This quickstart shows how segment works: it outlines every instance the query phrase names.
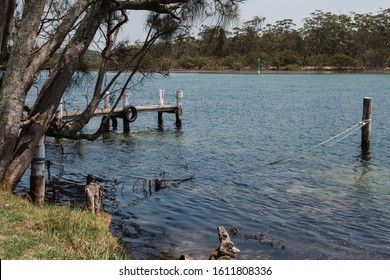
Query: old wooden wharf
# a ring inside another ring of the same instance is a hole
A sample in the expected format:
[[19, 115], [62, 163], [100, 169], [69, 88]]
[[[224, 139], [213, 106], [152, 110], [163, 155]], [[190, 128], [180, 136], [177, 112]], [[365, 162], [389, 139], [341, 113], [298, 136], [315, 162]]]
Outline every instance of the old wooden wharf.
[[[174, 113], [176, 116], [176, 128], [182, 128], [182, 105], [183, 93], [180, 89], [176, 93], [176, 104], [172, 104], [168, 105], [164, 104], [165, 92], [164, 90], [158, 90], [158, 101], [156, 105], [141, 105], [133, 106], [129, 104], [128, 94], [123, 94], [123, 107], [119, 108], [111, 108], [110, 101], [110, 96], [107, 92], [104, 101], [104, 108], [97, 108], [94, 113], [94, 116], [104, 118], [110, 115], [110, 120], [113, 128], [117, 129], [117, 118], [123, 119], [123, 132], [125, 133], [130, 132], [130, 123], [136, 121], [139, 112], [158, 112], [158, 126], [163, 127], [163, 113]], [[60, 107], [57, 118], [64, 120], [71, 119], [81, 115], [82, 111], [67, 112], [63, 112]], [[105, 129], [109, 129], [109, 126]]]

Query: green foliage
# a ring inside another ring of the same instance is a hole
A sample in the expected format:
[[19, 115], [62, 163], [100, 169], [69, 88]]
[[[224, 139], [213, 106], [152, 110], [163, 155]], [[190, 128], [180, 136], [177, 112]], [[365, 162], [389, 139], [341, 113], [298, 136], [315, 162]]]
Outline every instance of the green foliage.
[[237, 61], [238, 62], [234, 62], [231, 68], [231, 69], [239, 71], [239, 70], [243, 70], [244, 68], [244, 66], [241, 62]]
[[187, 69], [192, 69], [198, 67], [199, 69], [198, 59], [191, 57], [187, 55], [178, 60], [178, 65], [180, 68]]
[[307, 65], [310, 66], [314, 66], [321, 67], [326, 66], [327, 62], [327, 57], [324, 55], [312, 55], [314, 56], [310, 56], [307, 60]]
[[98, 69], [100, 65], [100, 60], [95, 61], [83, 59], [78, 65], [78, 71], [85, 72], [87, 72], [91, 70], [92, 69]]
[[298, 64], [296, 65], [304, 63], [303, 62], [303, 57], [294, 51], [290, 50], [285, 50], [285, 51], [278, 53], [278, 55], [277, 60], [279, 61], [279, 65], [282, 66], [284, 66]]
[[337, 53], [329, 58], [328, 63], [329, 65], [337, 68], [340, 69], [351, 67], [355, 67], [359, 66], [359, 62], [354, 58], [345, 54], [341, 53]]
[[362, 60], [364, 61], [364, 65], [369, 68], [383, 68], [388, 66], [388, 63], [390, 59], [390, 52], [385, 50], [386, 49], [367, 49], [362, 55]]
[[299, 66], [300, 65], [293, 64], [290, 64], [286, 65], [283, 69], [283, 70], [288, 71], [298, 71], [300, 69]]
[[[280, 20], [264, 26], [265, 18], [255, 17], [251, 20], [245, 21], [241, 27], [234, 27], [232, 34], [220, 26], [202, 26], [197, 39], [187, 34], [174, 37], [171, 32], [160, 42], [151, 47], [150, 54], [145, 57], [142, 63], [142, 68], [157, 71], [166, 71], [177, 68], [188, 70], [257, 70], [257, 57], [261, 58], [262, 69], [286, 69], [290, 70], [299, 69], [304, 66], [310, 66], [310, 69], [323, 69], [330, 67], [339, 69], [352, 68], [369, 68], [382, 69], [389, 66], [390, 50], [390, 9], [379, 11], [376, 15], [352, 13], [348, 15], [331, 13], [317, 10], [304, 20], [303, 28], [297, 29], [295, 23], [290, 19]], [[118, 67], [128, 61], [131, 57], [129, 52], [121, 53], [119, 45], [113, 59], [117, 64], [111, 64], [111, 67]], [[93, 64], [89, 61], [82, 64], [85, 68], [96, 67], [97, 60], [95, 56]], [[126, 45], [123, 49], [136, 51], [139, 46], [130, 46]], [[159, 22], [164, 23], [165, 18], [157, 18]], [[95, 53], [88, 53], [88, 57], [94, 57]]]

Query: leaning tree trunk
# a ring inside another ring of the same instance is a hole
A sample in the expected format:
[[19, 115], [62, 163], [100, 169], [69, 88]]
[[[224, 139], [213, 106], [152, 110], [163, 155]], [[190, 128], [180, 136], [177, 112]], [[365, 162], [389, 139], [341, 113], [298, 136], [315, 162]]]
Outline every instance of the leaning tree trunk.
[[11, 182], [6, 173], [8, 166], [12, 159], [14, 149], [16, 145], [20, 127], [20, 122], [26, 95], [24, 89], [24, 84], [23, 75], [28, 65], [30, 58], [30, 53], [34, 46], [38, 29], [46, 0], [38, 0], [36, 1], [27, 1], [24, 7], [23, 14], [25, 15], [19, 27], [18, 31], [7, 66], [2, 85], [0, 89], [0, 180], [0, 185], [4, 189], [9, 191], [11, 188]]
[[7, 49], [8, 41], [12, 32], [14, 14], [16, 6], [16, 0], [2, 0], [0, 1], [2, 12], [0, 12], [0, 57], [6, 55], [7, 51]]
[[[99, 26], [108, 12], [109, 6], [109, 2], [103, 1], [93, 6], [93, 10], [83, 19], [70, 43], [65, 49], [58, 63], [40, 92], [36, 101], [28, 117], [35, 119], [23, 128], [13, 150], [12, 157], [3, 176], [4, 180], [3, 184], [6, 189], [11, 189], [15, 188], [31, 161], [38, 145], [39, 141], [46, 131], [52, 120], [61, 98], [71, 80], [73, 75], [82, 56], [92, 41]], [[19, 116], [20, 120], [21, 110]]]

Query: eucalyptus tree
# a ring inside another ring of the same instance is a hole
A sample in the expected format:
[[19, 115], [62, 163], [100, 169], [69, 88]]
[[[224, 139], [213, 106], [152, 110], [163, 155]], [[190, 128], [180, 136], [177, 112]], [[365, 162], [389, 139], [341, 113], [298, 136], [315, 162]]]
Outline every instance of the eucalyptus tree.
[[228, 32], [223, 27], [219, 26], [206, 26], [202, 25], [202, 30], [197, 34], [200, 38], [200, 44], [204, 47], [201, 51], [202, 55], [206, 55], [220, 57], [227, 53], [225, 51], [227, 44], [227, 38]]
[[333, 55], [337, 53], [342, 53], [350, 55], [350, 51], [352, 48], [353, 37], [352, 26], [352, 20], [350, 16], [342, 14], [338, 15], [329, 12], [325, 12], [317, 10], [311, 14], [312, 17], [304, 19], [304, 25], [302, 29], [302, 35], [305, 41], [306, 50], [307, 56], [318, 55]]
[[[113, 80], [104, 87], [103, 82], [109, 61], [115, 58], [116, 49], [124, 50], [127, 48], [117, 48], [116, 40], [120, 29], [125, 26], [133, 10], [142, 10], [150, 12], [147, 22], [148, 30], [144, 44], [132, 53], [131, 58], [121, 70], [132, 71], [138, 67], [152, 45], [159, 40], [167, 38], [195, 20], [214, 16], [220, 20], [237, 16], [238, 6], [246, 0], [73, 0], [42, 0], [28, 1], [0, 0], [2, 4], [18, 8], [7, 19], [3, 18], [1, 25], [2, 29], [1, 35], [2, 43], [8, 45], [3, 79], [0, 90], [0, 180], [1, 188], [10, 192], [18, 183], [31, 161], [41, 138], [48, 129], [54, 118], [56, 110], [64, 93], [69, 86], [72, 78], [85, 52], [91, 46], [98, 33], [103, 43], [101, 64], [93, 91], [93, 95], [81, 116], [68, 125], [59, 128], [54, 134], [59, 137], [94, 140], [102, 134], [100, 127], [94, 134], [82, 134], [82, 129], [92, 116], [103, 94], [112, 85]], [[22, 120], [26, 97], [38, 74], [56, 53], [60, 56], [45, 82], [27, 116]], [[4, 28], [5, 24], [12, 27], [13, 36], [8, 36]], [[123, 85], [124, 91], [133, 75], [129, 75], [129, 80]], [[13, 16], [20, 11], [20, 18]]]
[[265, 18], [256, 16], [250, 20], [243, 22], [242, 27], [237, 27], [233, 29], [234, 33], [232, 34], [234, 35], [231, 39], [231, 48], [230, 52], [240, 54], [245, 53], [249, 53], [257, 50], [260, 45], [259, 41], [265, 20]]
[[388, 62], [390, 57], [390, 9], [386, 9], [374, 14], [354, 14], [354, 46], [356, 50], [356, 53], [363, 63], [365, 67], [377, 68], [376, 67], [382, 68], [388, 66]]

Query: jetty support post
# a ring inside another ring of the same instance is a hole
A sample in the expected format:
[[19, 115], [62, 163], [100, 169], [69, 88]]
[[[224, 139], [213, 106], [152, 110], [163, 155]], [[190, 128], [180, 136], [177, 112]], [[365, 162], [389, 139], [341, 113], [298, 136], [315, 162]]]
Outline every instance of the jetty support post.
[[[104, 96], [103, 102], [104, 100], [104, 106], [103, 104], [104, 109], [111, 109], [111, 99], [110, 92], [107, 91]], [[112, 126], [114, 130], [117, 129], [117, 121], [115, 117], [111, 117], [105, 125], [104, 129], [103, 130], [104, 132], [108, 132], [109, 131], [110, 123], [110, 119], [112, 122]], [[104, 117], [103, 117], [102, 121], [106, 118]]]
[[182, 128], [182, 107], [183, 91], [179, 90], [176, 93], [176, 101], [177, 105], [176, 116], [176, 127], [178, 128]]
[[[123, 133], [129, 133], [130, 131], [130, 123], [124, 114], [122, 118], [123, 120]], [[129, 95], [128, 93], [124, 93], [122, 97], [123, 104], [123, 108], [124, 108], [129, 105]]]
[[372, 113], [372, 97], [364, 97], [363, 104], [363, 114], [362, 119], [365, 123], [363, 127], [362, 128], [361, 147], [364, 153], [368, 152], [370, 148], [370, 139], [371, 135], [372, 119], [371, 115]]
[[104, 96], [104, 109], [109, 109], [111, 108], [110, 99], [110, 92], [107, 91]]
[[[158, 105], [160, 106], [164, 105], [164, 102], [165, 94], [164, 90], [159, 90], [158, 93]], [[160, 112], [159, 110], [158, 115], [158, 127], [161, 128], [163, 127], [163, 112]]]
[[63, 100], [62, 97], [56, 111], [55, 118], [57, 126], [57, 127], [61, 127], [63, 123]]
[[92, 174], [88, 174], [87, 179], [87, 184], [85, 189], [86, 199], [86, 209], [92, 212], [92, 213], [96, 213], [100, 212], [101, 208], [102, 201], [104, 194], [104, 187], [97, 182], [94, 178]]
[[33, 201], [40, 204], [44, 202], [45, 196], [45, 163], [46, 161], [45, 156], [45, 152], [44, 135], [40, 140], [37, 151], [35, 154], [31, 164], [30, 188], [29, 195]]

